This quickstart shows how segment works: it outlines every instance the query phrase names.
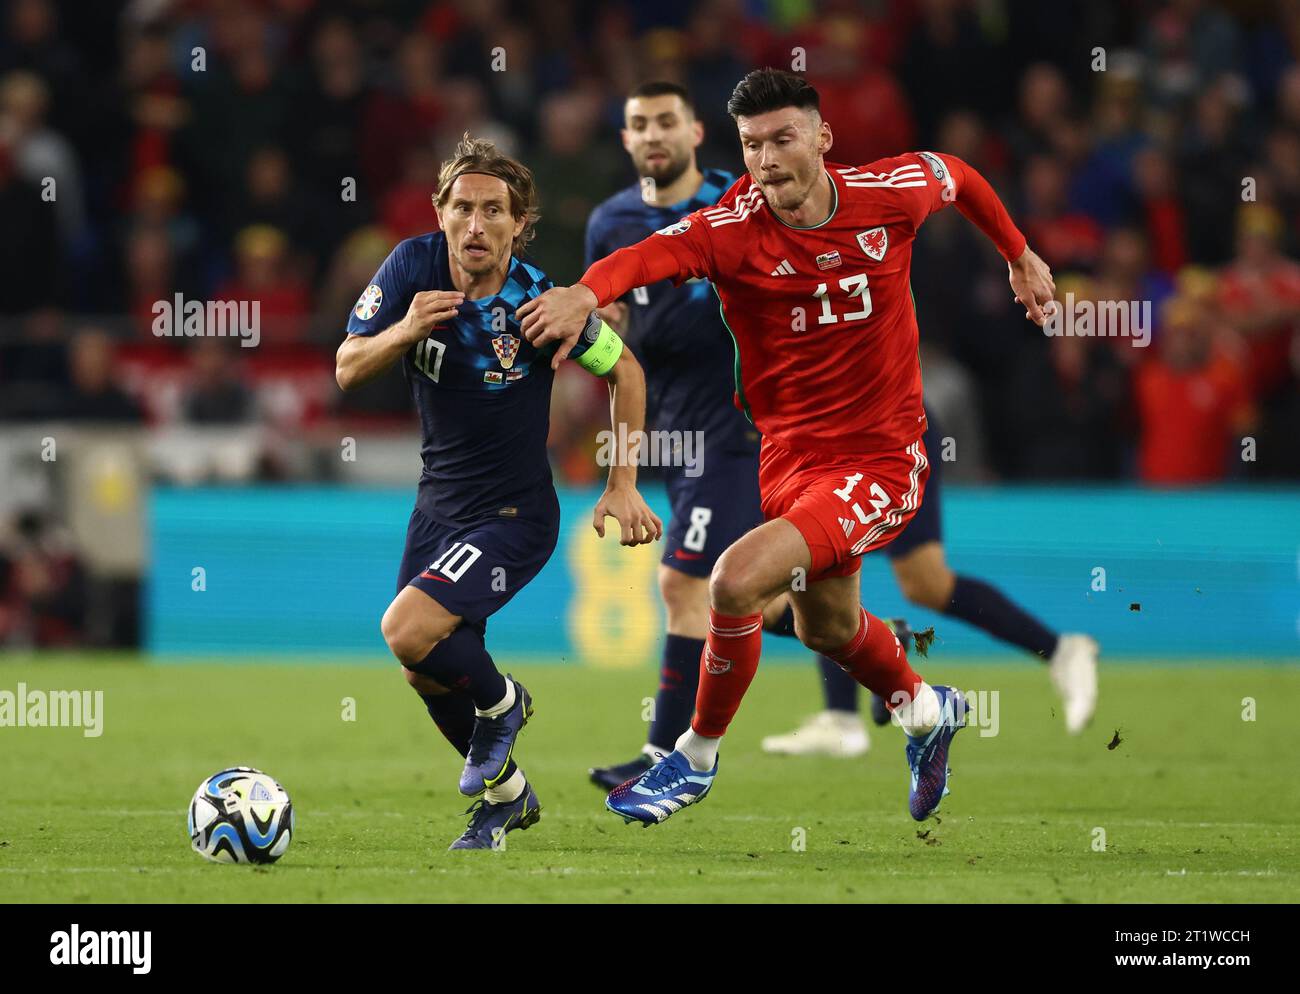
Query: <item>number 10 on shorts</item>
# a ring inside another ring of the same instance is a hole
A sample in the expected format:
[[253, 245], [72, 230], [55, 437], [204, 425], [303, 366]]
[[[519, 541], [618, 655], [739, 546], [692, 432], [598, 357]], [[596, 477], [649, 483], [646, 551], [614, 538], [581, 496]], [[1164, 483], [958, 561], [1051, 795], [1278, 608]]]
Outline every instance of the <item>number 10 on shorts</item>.
[[465, 573], [481, 555], [481, 550], [474, 546], [457, 541], [435, 561], [428, 567], [426, 572], [439, 572], [454, 582], [460, 579]]

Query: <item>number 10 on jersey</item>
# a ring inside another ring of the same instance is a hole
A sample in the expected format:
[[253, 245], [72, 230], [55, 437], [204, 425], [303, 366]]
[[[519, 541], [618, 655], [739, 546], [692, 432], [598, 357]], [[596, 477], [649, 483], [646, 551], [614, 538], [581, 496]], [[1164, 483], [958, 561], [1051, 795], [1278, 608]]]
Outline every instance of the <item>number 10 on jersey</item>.
[[417, 343], [415, 347], [414, 365], [435, 383], [439, 381], [440, 369], [446, 345], [429, 338]]

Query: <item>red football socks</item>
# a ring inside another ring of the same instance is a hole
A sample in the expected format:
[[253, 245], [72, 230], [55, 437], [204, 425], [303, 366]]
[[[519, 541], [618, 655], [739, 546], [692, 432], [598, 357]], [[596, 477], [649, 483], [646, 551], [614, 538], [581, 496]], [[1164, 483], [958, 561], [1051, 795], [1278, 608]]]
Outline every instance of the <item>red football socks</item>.
[[885, 699], [891, 711], [899, 704], [912, 700], [923, 680], [912, 669], [899, 641], [884, 621], [862, 609], [860, 628], [854, 639], [839, 649], [827, 654], [860, 684]]
[[763, 617], [761, 613], [745, 616], [724, 616], [710, 607], [710, 625], [707, 639], [700, 661], [700, 678], [692, 727], [700, 736], [719, 737], [725, 733], [756, 673], [761, 651]]

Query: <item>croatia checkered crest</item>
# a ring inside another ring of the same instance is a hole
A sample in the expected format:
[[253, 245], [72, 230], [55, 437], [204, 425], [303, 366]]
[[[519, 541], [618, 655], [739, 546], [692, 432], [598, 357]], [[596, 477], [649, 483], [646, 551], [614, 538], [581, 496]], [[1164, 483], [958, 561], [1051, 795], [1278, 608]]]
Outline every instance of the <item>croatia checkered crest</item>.
[[492, 339], [492, 345], [503, 369], [510, 369], [514, 364], [520, 345], [520, 340], [513, 335], [503, 334]]

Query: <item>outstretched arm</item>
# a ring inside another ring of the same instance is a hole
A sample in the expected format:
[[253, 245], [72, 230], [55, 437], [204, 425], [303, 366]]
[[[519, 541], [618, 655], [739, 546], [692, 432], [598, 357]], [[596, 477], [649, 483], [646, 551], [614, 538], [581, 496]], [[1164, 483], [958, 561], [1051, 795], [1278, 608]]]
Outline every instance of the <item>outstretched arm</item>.
[[579, 283], [569, 287], [556, 287], [525, 303], [517, 312], [525, 338], [536, 347], [558, 342], [552, 364], [555, 369], [569, 354], [581, 333], [592, 310], [610, 304], [634, 288], [669, 279], [678, 283], [690, 277], [710, 275], [712, 264], [706, 221], [695, 214], [633, 245], [619, 250], [592, 265]]
[[974, 169], [956, 157], [944, 155], [941, 159], [951, 174], [950, 184], [945, 187], [945, 199], [952, 199], [959, 211], [982, 230], [992, 240], [1008, 263], [1010, 284], [1016, 300], [1026, 308], [1026, 317], [1041, 326], [1054, 312], [1055, 285], [1049, 268], [1043, 260], [1028, 247], [1024, 236], [1015, 225], [1002, 202], [988, 182]]

